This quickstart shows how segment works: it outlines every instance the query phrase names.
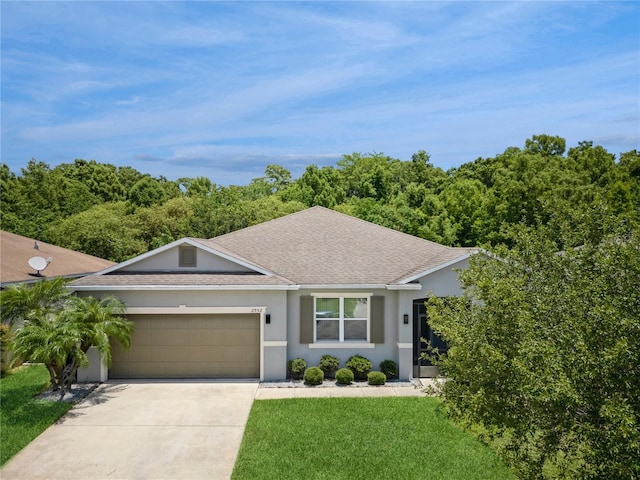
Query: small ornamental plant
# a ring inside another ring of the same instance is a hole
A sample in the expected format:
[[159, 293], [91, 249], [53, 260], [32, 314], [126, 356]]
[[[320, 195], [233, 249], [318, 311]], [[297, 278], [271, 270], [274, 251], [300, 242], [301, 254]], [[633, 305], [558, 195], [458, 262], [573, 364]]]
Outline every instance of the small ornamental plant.
[[354, 377], [356, 381], [367, 381], [367, 374], [371, 371], [372, 365], [371, 361], [366, 358], [359, 355], [352, 355], [346, 363], [346, 367], [353, 371]]
[[302, 379], [307, 366], [305, 360], [301, 358], [297, 358], [292, 360], [288, 362], [288, 369], [292, 379], [294, 380], [298, 380]]
[[314, 386], [322, 384], [324, 380], [324, 372], [318, 367], [311, 367], [305, 371], [304, 376], [304, 380], [305, 384]]
[[343, 385], [350, 385], [354, 380], [354, 375], [352, 371], [348, 368], [341, 368], [336, 372], [335, 377], [338, 384]]
[[380, 363], [380, 371], [385, 374], [388, 379], [394, 378], [398, 378], [398, 369], [397, 364], [395, 361], [387, 359]]
[[0, 357], [1, 363], [0, 370], [2, 377], [9, 370], [11, 355], [8, 349], [12, 334], [10, 326], [6, 324], [2, 323], [0, 326]]
[[339, 367], [340, 361], [339, 359], [333, 356], [329, 355], [323, 355], [320, 361], [318, 366], [324, 373], [325, 378], [331, 379], [335, 378], [335, 374]]
[[383, 372], [375, 371], [371, 371], [367, 376], [368, 384], [371, 385], [384, 385], [386, 382], [387, 377], [386, 376]]

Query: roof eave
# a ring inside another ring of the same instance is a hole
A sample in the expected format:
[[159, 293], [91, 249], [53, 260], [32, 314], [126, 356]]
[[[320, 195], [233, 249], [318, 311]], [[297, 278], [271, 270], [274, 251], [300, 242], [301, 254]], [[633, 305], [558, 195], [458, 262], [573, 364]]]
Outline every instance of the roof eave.
[[403, 278], [398, 281], [397, 284], [409, 284], [416, 281], [421, 278], [434, 273], [441, 270], [449, 267], [469, 258], [474, 254], [478, 252], [478, 250], [472, 250], [460, 256], [448, 261], [431, 268], [408, 277]]
[[125, 285], [81, 285], [77, 286], [71, 285], [67, 287], [74, 291], [206, 291], [235, 290], [239, 291], [244, 290], [259, 290], [266, 291], [297, 290], [301, 287], [299, 285], [285, 285]]
[[391, 284], [387, 286], [387, 289], [391, 291], [414, 291], [421, 290], [422, 286], [418, 283], [407, 283], [405, 284]]
[[301, 289], [325, 289], [348, 290], [369, 290], [373, 289], [382, 290], [420, 290], [421, 286], [417, 283], [405, 284], [364, 284], [353, 283], [349, 284], [302, 284], [298, 287]]

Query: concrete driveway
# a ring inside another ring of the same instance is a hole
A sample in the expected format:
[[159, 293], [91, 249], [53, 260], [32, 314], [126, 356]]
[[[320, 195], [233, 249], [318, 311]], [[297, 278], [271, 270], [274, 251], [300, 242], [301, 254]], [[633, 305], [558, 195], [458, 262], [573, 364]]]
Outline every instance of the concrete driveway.
[[171, 382], [110, 382], [102, 385], [69, 412], [57, 423], [44, 432], [3, 467], [0, 473], [2, 480], [70, 479], [228, 479], [231, 475], [246, 423], [258, 386], [257, 382], [186, 381]]

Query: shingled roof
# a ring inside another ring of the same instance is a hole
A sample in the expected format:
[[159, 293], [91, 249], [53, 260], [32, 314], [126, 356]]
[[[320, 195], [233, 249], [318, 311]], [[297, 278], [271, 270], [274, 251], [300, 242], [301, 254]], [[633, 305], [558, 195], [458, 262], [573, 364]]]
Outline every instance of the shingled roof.
[[301, 285], [331, 285], [382, 284], [387, 285], [404, 283], [414, 276], [442, 266], [468, 255], [472, 249], [447, 247], [318, 206], [202, 242], [212, 248], [232, 252], [253, 263]]
[[[154, 271], [144, 272], [131, 268], [140, 260], [154, 254], [153, 251], [131, 260], [117, 267], [108, 269], [102, 274], [89, 276], [75, 281], [72, 286], [76, 288], [190, 288], [228, 288], [232, 287], [263, 288], [288, 288], [297, 286], [373, 286], [406, 284], [425, 274], [461, 260], [470, 254], [473, 249], [447, 247], [321, 207], [314, 207], [305, 210], [208, 240], [191, 238], [175, 242], [160, 249], [166, 249], [186, 242], [200, 247], [215, 255], [221, 255], [244, 266], [245, 272], [200, 272]], [[256, 274], [247, 275], [247, 268]]]
[[[107, 268], [114, 265], [114, 262], [46, 243], [5, 231], [0, 231], [0, 281], [2, 287], [15, 283], [27, 283], [34, 282], [42, 278], [35, 276], [36, 272], [28, 265], [28, 260], [33, 257], [39, 256], [52, 261], [42, 273], [44, 278], [63, 277], [72, 278], [87, 275]], [[38, 249], [34, 248], [37, 244]]]

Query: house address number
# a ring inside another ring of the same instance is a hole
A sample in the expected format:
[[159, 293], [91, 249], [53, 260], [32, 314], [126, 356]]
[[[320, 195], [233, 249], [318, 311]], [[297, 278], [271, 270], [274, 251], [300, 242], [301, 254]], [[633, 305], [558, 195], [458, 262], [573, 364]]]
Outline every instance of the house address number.
[[263, 313], [264, 309], [264, 308], [260, 307], [262, 308], [253, 308], [251, 309], [251, 313]]

